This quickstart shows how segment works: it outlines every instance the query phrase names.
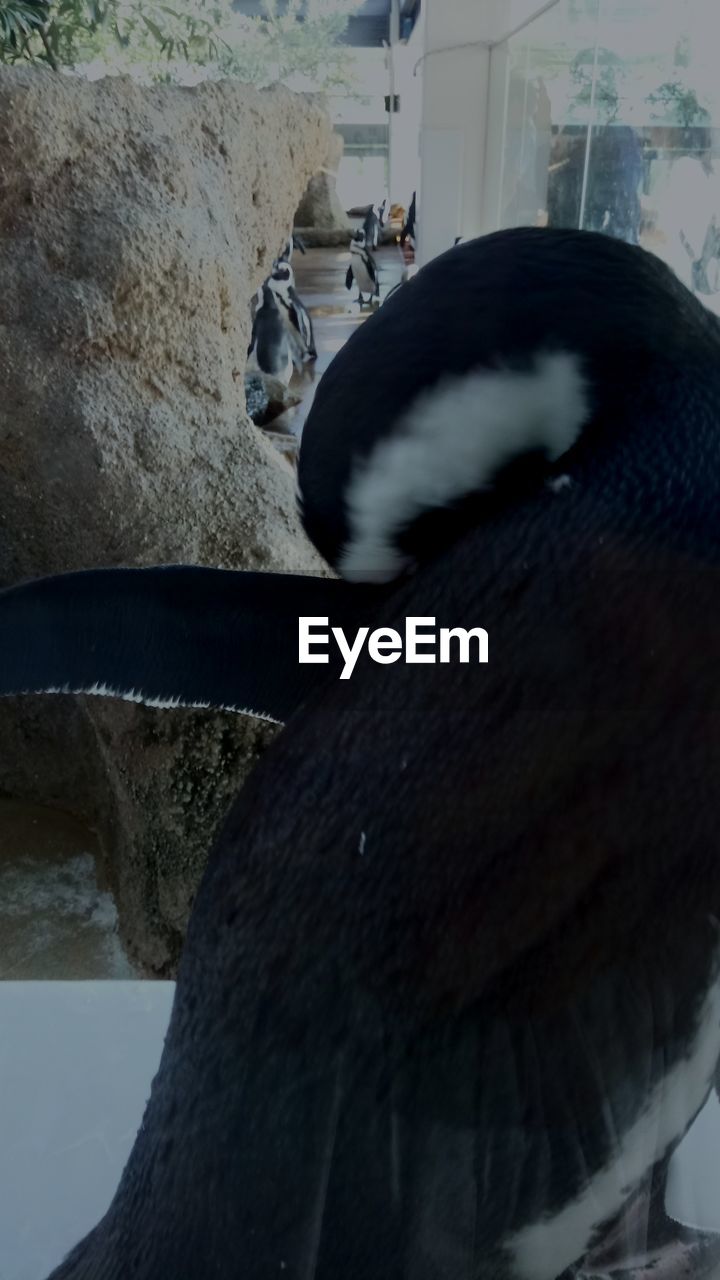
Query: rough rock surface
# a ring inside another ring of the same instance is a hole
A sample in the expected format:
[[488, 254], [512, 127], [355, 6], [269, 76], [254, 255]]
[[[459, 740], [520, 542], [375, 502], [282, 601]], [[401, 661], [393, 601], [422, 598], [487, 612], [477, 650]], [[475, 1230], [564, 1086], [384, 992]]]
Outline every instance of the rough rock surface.
[[344, 141], [341, 135], [333, 132], [328, 150], [321, 168], [312, 177], [295, 213], [294, 223], [304, 240], [306, 229], [312, 229], [316, 231], [349, 232], [349, 222], [336, 191], [337, 174], [344, 148]]
[[247, 413], [257, 426], [267, 426], [300, 403], [301, 397], [270, 375], [257, 371], [245, 374], [245, 390]]
[[[264, 91], [226, 82], [192, 88], [142, 88], [124, 77], [89, 83], [37, 69], [2, 69], [0, 81], [0, 582], [96, 565], [191, 562], [231, 567], [323, 572], [295, 517], [292, 469], [246, 416], [244, 374], [251, 297], [290, 227], [299, 195], [328, 152], [329, 123], [317, 104], [281, 89]], [[81, 812], [101, 833], [118, 897], [122, 929], [134, 957], [158, 973], [172, 968], [209, 841], [232, 793], [272, 733], [265, 725], [223, 713], [157, 711], [107, 700], [60, 698], [6, 700], [0, 707], [1, 792]]]
[[[338, 229], [332, 230], [313, 228], [297, 228], [307, 248], [326, 247], [342, 247], [349, 246], [354, 228], [352, 226], [347, 229]], [[380, 244], [393, 244], [398, 242], [398, 233], [396, 228], [386, 226], [380, 231]]]

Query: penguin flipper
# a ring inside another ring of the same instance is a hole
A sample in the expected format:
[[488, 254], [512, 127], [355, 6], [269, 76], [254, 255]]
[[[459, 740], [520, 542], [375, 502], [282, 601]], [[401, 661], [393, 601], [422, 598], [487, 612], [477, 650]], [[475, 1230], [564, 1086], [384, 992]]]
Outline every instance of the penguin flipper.
[[300, 664], [298, 654], [299, 616], [328, 617], [328, 626], [359, 627], [381, 594], [338, 580], [288, 574], [232, 571], [191, 566], [87, 570], [39, 579], [0, 591], [0, 696], [50, 692], [97, 694], [162, 707], [192, 706], [221, 708], [283, 723], [320, 684], [339, 675], [336, 645], [327, 645], [329, 664]]
[[347, 271], [345, 281], [345, 286], [349, 291], [352, 287], [353, 279], [353, 272], [352, 265], [350, 265]]

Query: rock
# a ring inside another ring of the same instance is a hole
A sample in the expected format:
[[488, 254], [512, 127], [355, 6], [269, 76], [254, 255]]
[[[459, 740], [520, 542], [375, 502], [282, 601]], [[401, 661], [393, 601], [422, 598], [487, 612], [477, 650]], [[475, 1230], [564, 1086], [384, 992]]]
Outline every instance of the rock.
[[351, 229], [329, 229], [310, 227], [295, 228], [302, 238], [306, 248], [325, 247], [348, 247], [350, 243], [352, 234]]
[[268, 375], [258, 371], [245, 374], [245, 389], [247, 412], [254, 423], [259, 426], [267, 426], [288, 410], [299, 404], [301, 399], [282, 383]]
[[[349, 246], [352, 235], [352, 228], [336, 230], [311, 227], [297, 227], [297, 232], [302, 238], [307, 248], [324, 247], [344, 247]], [[398, 233], [396, 228], [387, 225], [380, 232], [380, 244], [395, 244], [398, 240]]]
[[307, 229], [337, 232], [341, 231], [349, 233], [349, 224], [347, 216], [341, 205], [336, 189], [337, 173], [344, 149], [344, 141], [341, 135], [333, 132], [330, 145], [321, 169], [312, 176], [295, 214], [294, 225], [304, 240]]
[[[0, 82], [0, 582], [89, 566], [189, 561], [225, 567], [325, 572], [296, 520], [292, 468], [245, 416], [245, 355], [249, 338], [249, 303], [290, 223], [299, 195], [328, 152], [329, 124], [316, 102], [279, 88], [262, 92], [230, 82], [204, 83], [196, 88], [142, 87], [123, 77], [91, 83], [35, 68], [3, 68]], [[58, 698], [8, 700], [0, 705], [0, 756], [3, 793], [76, 811], [100, 831], [118, 901], [122, 932], [133, 956], [154, 972], [171, 972], [211, 837], [230, 797], [274, 731], [228, 713], [157, 711], [109, 700]]]
[[299, 438], [295, 435], [279, 431], [271, 431], [262, 429], [265, 437], [294, 468], [297, 464], [300, 442]]

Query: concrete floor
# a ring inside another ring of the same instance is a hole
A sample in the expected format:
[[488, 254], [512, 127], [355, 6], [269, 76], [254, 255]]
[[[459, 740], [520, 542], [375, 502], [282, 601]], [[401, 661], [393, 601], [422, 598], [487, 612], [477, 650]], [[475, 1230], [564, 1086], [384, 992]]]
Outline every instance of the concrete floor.
[[[323, 373], [357, 326], [365, 321], [378, 308], [366, 305], [361, 309], [356, 301], [358, 292], [355, 284], [350, 292], [344, 285], [350, 258], [349, 250], [337, 248], [310, 248], [304, 256], [296, 249], [292, 262], [297, 289], [313, 320], [318, 359], [301, 374], [294, 374], [290, 388], [302, 397], [300, 404], [271, 425], [270, 431], [289, 433], [299, 439], [313, 401], [317, 385]], [[401, 278], [404, 263], [398, 245], [392, 244], [380, 247], [375, 254], [380, 276], [380, 304]]]

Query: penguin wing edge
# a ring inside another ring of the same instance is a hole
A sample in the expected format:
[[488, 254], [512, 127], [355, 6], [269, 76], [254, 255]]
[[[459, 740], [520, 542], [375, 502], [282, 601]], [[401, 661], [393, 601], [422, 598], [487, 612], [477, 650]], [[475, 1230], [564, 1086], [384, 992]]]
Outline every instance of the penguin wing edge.
[[229, 710], [282, 724], [323, 682], [338, 676], [337, 661], [326, 644], [327, 660], [300, 661], [299, 637], [301, 617], [327, 618], [327, 626], [359, 626], [374, 603], [373, 593], [336, 580], [288, 574], [245, 572], [187, 566], [170, 566], [153, 568], [88, 570], [39, 579], [0, 591], [0, 696], [40, 693], [79, 693], [120, 698], [160, 708], [193, 707]]

